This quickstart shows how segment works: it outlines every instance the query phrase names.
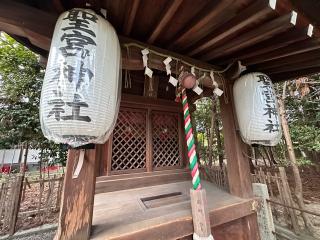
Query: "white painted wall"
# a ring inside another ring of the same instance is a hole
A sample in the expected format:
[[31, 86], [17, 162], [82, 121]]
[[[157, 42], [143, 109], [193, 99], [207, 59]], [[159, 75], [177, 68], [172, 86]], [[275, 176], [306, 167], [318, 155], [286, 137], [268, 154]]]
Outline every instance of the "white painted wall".
[[[9, 164], [13, 163], [14, 164], [18, 163], [19, 153], [20, 153], [20, 149], [1, 149], [0, 152], [0, 164]], [[28, 163], [38, 163], [39, 159], [39, 153], [40, 151], [36, 149], [29, 149], [28, 153], [27, 162]], [[24, 158], [24, 155], [23, 156]]]

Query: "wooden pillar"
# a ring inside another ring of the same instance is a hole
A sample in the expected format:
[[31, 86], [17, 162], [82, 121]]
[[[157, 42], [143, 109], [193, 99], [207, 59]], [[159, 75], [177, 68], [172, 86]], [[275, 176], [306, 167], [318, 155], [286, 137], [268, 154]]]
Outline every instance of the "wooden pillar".
[[[64, 185], [61, 203], [60, 213], [58, 225], [58, 230], [55, 237], [55, 240], [85, 240], [89, 239], [90, 235], [92, 221], [94, 197], [96, 180], [96, 149], [77, 150], [73, 149], [68, 152], [67, 168], [64, 181]], [[83, 164], [79, 173], [76, 178], [75, 171], [80, 159], [81, 151], [85, 151], [84, 153]]]
[[[221, 115], [223, 127], [224, 141], [225, 149], [227, 160], [227, 169], [230, 193], [233, 195], [244, 198], [252, 198], [253, 196], [252, 184], [250, 174], [250, 167], [248, 158], [247, 145], [243, 143], [237, 129], [236, 118], [234, 110], [233, 95], [232, 86], [233, 88], [233, 83], [226, 83], [225, 96], [227, 96], [227, 102], [223, 97], [220, 99]], [[260, 240], [257, 222], [257, 215], [253, 210], [253, 214], [241, 219], [241, 230], [242, 234], [241, 240]]]
[[242, 142], [239, 132], [236, 127], [236, 119], [234, 109], [232, 89], [233, 84], [229, 82], [226, 86], [225, 93], [228, 98], [227, 101], [222, 97], [220, 100], [221, 111], [221, 115], [223, 127], [224, 141], [225, 149], [227, 160], [227, 166], [229, 185], [230, 193], [239, 197], [248, 198], [253, 196], [252, 185], [250, 175], [250, 168], [248, 158], [247, 146]]

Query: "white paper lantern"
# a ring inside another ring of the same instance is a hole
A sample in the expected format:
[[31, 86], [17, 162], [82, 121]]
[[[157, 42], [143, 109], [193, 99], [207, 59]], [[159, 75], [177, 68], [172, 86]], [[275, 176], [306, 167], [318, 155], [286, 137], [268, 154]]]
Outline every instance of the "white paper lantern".
[[61, 14], [56, 24], [50, 50], [46, 72], [42, 89], [40, 108], [41, 127], [45, 137], [58, 143], [66, 143], [74, 147], [90, 143], [104, 143], [108, 138], [114, 127], [117, 117], [119, 107], [121, 88], [121, 53], [119, 41], [116, 33], [111, 24], [101, 17], [90, 10], [84, 9], [73, 9]]
[[281, 126], [277, 101], [273, 85], [269, 77], [262, 73], [256, 72], [243, 75], [234, 83], [233, 91], [236, 114], [240, 130], [241, 136], [244, 142], [248, 144], [259, 144], [267, 146], [273, 146], [279, 143], [281, 136]]

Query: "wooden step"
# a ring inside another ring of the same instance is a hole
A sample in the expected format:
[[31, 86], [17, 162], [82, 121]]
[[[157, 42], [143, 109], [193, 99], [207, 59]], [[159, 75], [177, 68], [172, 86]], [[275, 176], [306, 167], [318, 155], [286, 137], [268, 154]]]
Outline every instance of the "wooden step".
[[127, 174], [107, 176], [98, 177], [96, 183], [96, 187], [95, 194], [101, 193], [110, 192], [129, 189], [145, 187], [149, 186], [158, 185], [176, 182], [191, 180], [190, 172], [186, 169], [178, 169], [174, 170], [167, 170], [163, 171]]

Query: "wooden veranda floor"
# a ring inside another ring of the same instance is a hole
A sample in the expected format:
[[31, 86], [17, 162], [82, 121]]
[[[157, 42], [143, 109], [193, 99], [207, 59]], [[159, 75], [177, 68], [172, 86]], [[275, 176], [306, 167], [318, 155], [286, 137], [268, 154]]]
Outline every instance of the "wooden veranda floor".
[[[191, 185], [190, 181], [180, 182], [126, 190], [104, 193], [100, 193], [95, 195], [92, 232], [91, 239], [99, 240], [104, 239], [132, 239], [154, 240], [159, 239], [179, 239], [192, 234], [193, 230], [189, 192]], [[252, 213], [252, 200], [238, 198], [223, 191], [208, 182], [202, 182], [207, 192], [208, 206], [210, 213], [210, 217], [211, 225], [216, 226], [241, 218]]]

